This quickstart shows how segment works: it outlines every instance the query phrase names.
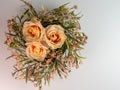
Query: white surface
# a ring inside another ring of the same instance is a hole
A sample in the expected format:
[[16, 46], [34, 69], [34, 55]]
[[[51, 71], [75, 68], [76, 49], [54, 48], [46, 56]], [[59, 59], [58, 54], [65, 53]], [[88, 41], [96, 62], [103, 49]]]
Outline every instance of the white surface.
[[[78, 70], [74, 70], [69, 76], [68, 79], [65, 79], [61, 80], [57, 78], [52, 81], [50, 87], [46, 86], [43, 87], [43, 90], [120, 90], [120, 0], [31, 0], [34, 5], [36, 5], [35, 7], [39, 9], [40, 5], [44, 5], [46, 7], [51, 7], [53, 8], [70, 1], [72, 6], [73, 5], [75, 4], [79, 7], [78, 11], [81, 11], [84, 16], [81, 20], [80, 22], [81, 22], [82, 29], [88, 36], [89, 37], [88, 42], [83, 53], [87, 58], [85, 61]], [[0, 90], [38, 90], [37, 88], [33, 87], [32, 83], [25, 84], [25, 82], [24, 81], [16, 80], [12, 77], [11, 73], [12, 71], [12, 66], [14, 62], [13, 58], [5, 62], [5, 58], [9, 55], [10, 55], [10, 51], [8, 51], [6, 46], [3, 44], [5, 40], [4, 32], [7, 31], [6, 22], [7, 19], [12, 17], [16, 15], [22, 4], [19, 0], [0, 0], [0, 51]]]

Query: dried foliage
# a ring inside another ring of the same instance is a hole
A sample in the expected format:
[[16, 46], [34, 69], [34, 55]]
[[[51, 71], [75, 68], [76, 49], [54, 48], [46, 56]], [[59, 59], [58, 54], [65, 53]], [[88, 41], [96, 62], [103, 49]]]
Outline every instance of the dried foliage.
[[[78, 6], [73, 6], [72, 8], [68, 8], [66, 4], [52, 10], [45, 9], [40, 11], [36, 11], [34, 7], [29, 3], [23, 0], [20, 0], [28, 6], [28, 7], [24, 12], [22, 15], [18, 15], [8, 20], [8, 27], [9, 31], [10, 32], [6, 33], [7, 39], [5, 42], [10, 48], [14, 49], [14, 53], [9, 57], [13, 57], [16, 58], [16, 65], [14, 65], [15, 72], [14, 70], [13, 75], [13, 76], [18, 79], [25, 79], [27, 83], [27, 81], [29, 81], [33, 82], [35, 85], [39, 87], [39, 90], [41, 90], [42, 84], [43, 81], [45, 84], [50, 83], [51, 78], [53, 78], [56, 73], [61, 77], [59, 78], [66, 78], [72, 67], [78, 68], [80, 63], [81, 63], [83, 58], [84, 57], [80, 56], [80, 53], [86, 43], [87, 37], [82, 31], [81, 33], [79, 21], [81, 17], [78, 16], [78, 14], [75, 14], [74, 11], [77, 7]], [[46, 27], [49, 25], [53, 25], [55, 24], [60, 25], [65, 29], [65, 33], [67, 37], [67, 38], [61, 48], [60, 48], [53, 50], [51, 48], [49, 53], [43, 62], [37, 60], [33, 60], [27, 57], [25, 50], [26, 48], [26, 42], [23, 36], [22, 31], [23, 25], [25, 21], [29, 21], [33, 18], [35, 18], [40, 21], [43, 26]]]

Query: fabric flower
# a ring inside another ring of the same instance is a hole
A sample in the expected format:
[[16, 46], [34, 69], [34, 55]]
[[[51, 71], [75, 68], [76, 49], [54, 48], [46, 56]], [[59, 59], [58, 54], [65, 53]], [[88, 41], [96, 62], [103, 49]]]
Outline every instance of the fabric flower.
[[33, 21], [26, 21], [23, 26], [22, 33], [23, 31], [23, 35], [25, 39], [27, 42], [32, 41], [39, 41], [43, 38], [44, 32], [44, 28], [39, 21], [31, 22]]
[[59, 25], [49, 25], [46, 29], [44, 39], [45, 37], [45, 40], [48, 45], [51, 49], [56, 49], [61, 47], [66, 39], [67, 38], [64, 32], [64, 29]]
[[26, 55], [30, 58], [35, 59], [39, 61], [44, 61], [44, 60], [47, 55], [47, 51], [48, 51], [47, 47], [46, 47], [42, 44], [39, 42], [30, 42], [26, 44], [27, 46], [26, 51]]

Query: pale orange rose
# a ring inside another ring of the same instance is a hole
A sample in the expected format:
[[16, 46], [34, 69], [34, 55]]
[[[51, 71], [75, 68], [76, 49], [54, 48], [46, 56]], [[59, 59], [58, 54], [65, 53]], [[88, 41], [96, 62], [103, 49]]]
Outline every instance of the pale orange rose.
[[22, 33], [23, 31], [23, 35], [25, 39], [25, 40], [29, 42], [30, 41], [38, 41], [42, 40], [44, 33], [44, 28], [39, 21], [31, 22], [33, 21], [26, 21], [23, 26]]
[[46, 32], [44, 37], [46, 42], [51, 49], [56, 49], [61, 47], [66, 39], [67, 38], [64, 32], [64, 29], [59, 25], [50, 25], [47, 27], [45, 32]]
[[44, 60], [47, 55], [48, 51], [47, 47], [46, 47], [42, 44], [39, 42], [30, 42], [26, 44], [27, 46], [26, 51], [26, 55], [30, 58], [35, 59], [39, 61], [44, 61]]

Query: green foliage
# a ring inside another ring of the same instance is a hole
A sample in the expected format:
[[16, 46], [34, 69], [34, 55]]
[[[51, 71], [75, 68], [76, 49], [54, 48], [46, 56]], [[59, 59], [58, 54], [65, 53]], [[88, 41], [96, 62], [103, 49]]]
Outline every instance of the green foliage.
[[[80, 30], [80, 25], [78, 20], [81, 18], [76, 14], [74, 13], [74, 9], [76, 9], [76, 7], [74, 5], [72, 8], [68, 8], [66, 5], [68, 4], [65, 4], [59, 7], [52, 10], [43, 10], [39, 12], [36, 11], [32, 5], [24, 0], [21, 0], [24, 4], [28, 6], [28, 7], [24, 12], [22, 15], [18, 15], [8, 21], [8, 26], [12, 27], [12, 30], [7, 33], [7, 35], [13, 38], [13, 40], [8, 46], [16, 51], [18, 60], [17, 59], [17, 64], [14, 66], [15, 70], [16, 71], [12, 74], [17, 78], [22, 78], [26, 80], [26, 82], [28, 81], [32, 81], [34, 84], [35, 82], [37, 87], [38, 85], [40, 90], [42, 86], [42, 84], [43, 80], [45, 84], [50, 83], [51, 77], [53, 77], [56, 72], [60, 77], [61, 78], [65, 77], [66, 78], [71, 69], [71, 67], [78, 67], [80, 62], [82, 61], [83, 57], [80, 56], [78, 52], [80, 52], [82, 48], [83, 50], [83, 45], [86, 44], [87, 36], [83, 33]], [[38, 61], [36, 60], [32, 60], [26, 56], [25, 50], [26, 46], [25, 43], [26, 43], [22, 34], [22, 28], [25, 21], [30, 21], [33, 17], [37, 18], [41, 22], [44, 27], [46, 27], [49, 25], [56, 24], [60, 25], [65, 29], [65, 33], [67, 37], [66, 41], [65, 42], [62, 46], [61, 48], [55, 50], [51, 50], [49, 55], [47, 56], [43, 62]], [[49, 58], [50, 60], [51, 58], [51, 62], [47, 63]], [[54, 57], [50, 56], [54, 53]], [[15, 55], [10, 55], [13, 56]]]

